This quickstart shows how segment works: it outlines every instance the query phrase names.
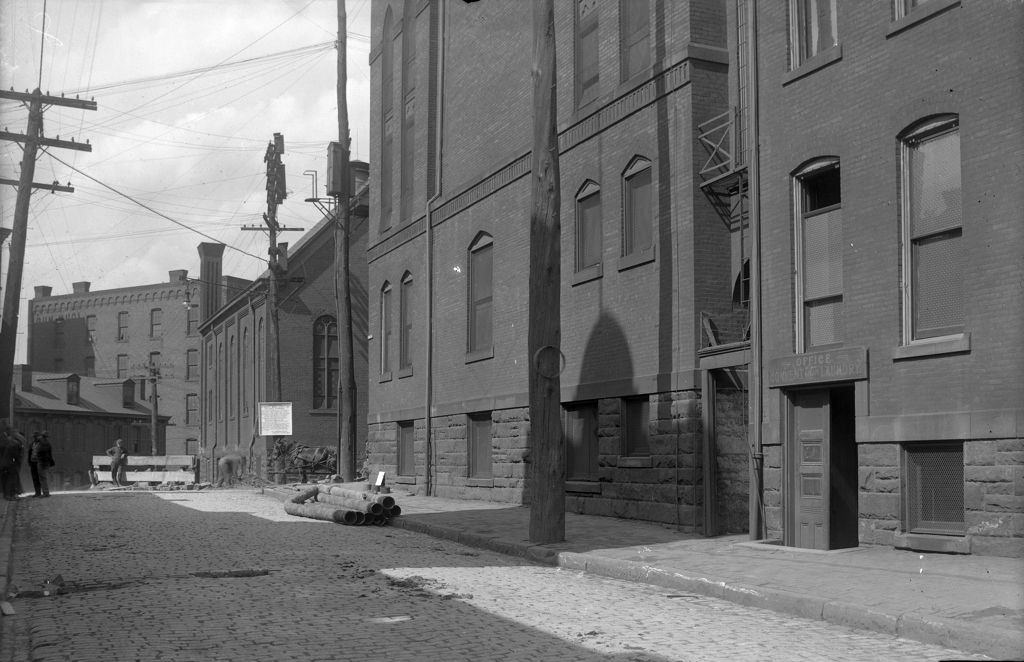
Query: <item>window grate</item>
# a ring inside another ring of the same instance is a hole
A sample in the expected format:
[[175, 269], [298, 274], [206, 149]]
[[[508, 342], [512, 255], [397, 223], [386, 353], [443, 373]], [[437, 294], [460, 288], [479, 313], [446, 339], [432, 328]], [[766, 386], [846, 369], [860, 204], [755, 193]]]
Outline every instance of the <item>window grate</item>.
[[964, 532], [964, 471], [962, 442], [935, 444], [913, 444], [904, 447], [905, 471], [905, 524], [907, 532], [922, 533], [958, 534]]

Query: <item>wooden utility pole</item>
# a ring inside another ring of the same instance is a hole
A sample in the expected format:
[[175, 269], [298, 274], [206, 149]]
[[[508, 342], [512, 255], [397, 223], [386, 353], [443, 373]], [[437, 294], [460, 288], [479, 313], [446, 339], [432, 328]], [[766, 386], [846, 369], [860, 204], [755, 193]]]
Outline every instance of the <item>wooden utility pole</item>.
[[151, 409], [150, 420], [151, 442], [151, 455], [154, 456], [158, 455], [157, 448], [159, 427], [158, 424], [158, 380], [160, 376], [160, 371], [158, 366], [153, 361], [151, 356], [148, 368], [148, 379], [151, 386], [150, 393]]
[[[31, 93], [20, 93], [12, 91], [0, 91], [0, 99], [16, 100], [28, 104], [29, 114], [26, 134], [12, 134], [5, 130], [0, 133], [0, 139], [17, 141], [24, 143], [20, 177], [17, 181], [5, 178], [0, 179], [0, 184], [16, 184], [18, 188], [11, 239], [7, 281], [4, 293], [2, 317], [0, 321], [0, 393], [9, 394], [12, 388], [14, 356], [15, 352], [29, 208], [31, 192], [34, 187], [51, 191], [73, 192], [73, 188], [56, 184], [41, 184], [33, 182], [35, 163], [39, 146], [46, 146], [91, 151], [91, 146], [86, 143], [41, 137], [43, 122], [43, 106], [63, 106], [87, 110], [97, 110], [97, 102], [45, 95], [37, 88]], [[10, 397], [0, 397], [0, 418], [10, 419], [13, 413]]]
[[560, 375], [562, 364], [560, 345], [560, 263], [561, 257], [559, 160], [556, 124], [555, 42], [553, 0], [536, 0], [533, 5], [534, 57], [533, 71], [534, 127], [532, 154], [528, 331], [530, 432], [529, 473], [531, 490], [529, 541], [536, 544], [559, 542], [565, 538], [565, 486], [566, 464], [560, 405]]
[[[336, 216], [334, 230], [336, 252], [335, 265], [335, 289], [338, 318], [339, 363], [338, 388], [338, 423], [337, 474], [342, 481], [349, 482], [355, 479], [356, 386], [354, 362], [350, 275], [350, 225], [349, 122], [347, 104], [347, 67], [346, 44], [347, 17], [345, 7], [345, 0], [337, 0], [338, 23], [337, 58], [337, 98], [339, 131], [338, 170], [341, 178], [338, 197], [335, 207]], [[333, 151], [330, 158], [336, 157]]]

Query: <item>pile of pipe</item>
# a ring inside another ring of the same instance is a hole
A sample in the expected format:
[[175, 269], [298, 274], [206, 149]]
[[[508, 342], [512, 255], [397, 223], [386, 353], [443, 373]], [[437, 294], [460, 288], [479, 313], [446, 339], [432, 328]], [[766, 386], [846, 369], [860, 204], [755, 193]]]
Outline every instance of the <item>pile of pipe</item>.
[[283, 505], [288, 514], [356, 526], [363, 525], [386, 525], [391, 518], [401, 514], [401, 509], [390, 494], [380, 494], [355, 490], [329, 485], [318, 485], [296, 495]]

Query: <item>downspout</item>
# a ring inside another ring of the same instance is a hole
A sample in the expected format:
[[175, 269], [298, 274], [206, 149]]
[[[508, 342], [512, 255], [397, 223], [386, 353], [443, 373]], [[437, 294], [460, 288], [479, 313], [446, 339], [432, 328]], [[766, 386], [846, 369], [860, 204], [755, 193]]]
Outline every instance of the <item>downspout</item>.
[[433, 452], [432, 429], [433, 369], [433, 249], [432, 206], [441, 198], [441, 171], [443, 160], [443, 127], [445, 52], [445, 19], [446, 3], [438, 3], [438, 68], [436, 134], [435, 194], [427, 200], [425, 218], [426, 285], [426, 313], [425, 317], [426, 339], [424, 410], [425, 432], [425, 494], [430, 497], [433, 493]]
[[748, 136], [750, 147], [748, 170], [749, 219], [751, 231], [751, 368], [749, 372], [748, 387], [753, 395], [750, 407], [749, 436], [750, 434], [752, 486], [749, 499], [749, 535], [752, 540], [764, 539], [763, 472], [762, 420], [763, 402], [762, 384], [761, 253], [759, 175], [759, 109], [756, 0], [747, 0], [748, 20], [748, 66], [750, 103]]

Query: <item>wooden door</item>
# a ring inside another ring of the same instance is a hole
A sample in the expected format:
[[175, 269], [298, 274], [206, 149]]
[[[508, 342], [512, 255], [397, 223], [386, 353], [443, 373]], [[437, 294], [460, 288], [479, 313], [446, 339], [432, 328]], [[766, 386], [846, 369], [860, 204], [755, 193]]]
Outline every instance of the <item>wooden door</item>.
[[798, 547], [825, 550], [829, 549], [829, 421], [829, 392], [825, 390], [795, 391], [790, 396], [791, 409], [788, 440], [790, 464], [791, 508], [790, 525], [786, 544]]

